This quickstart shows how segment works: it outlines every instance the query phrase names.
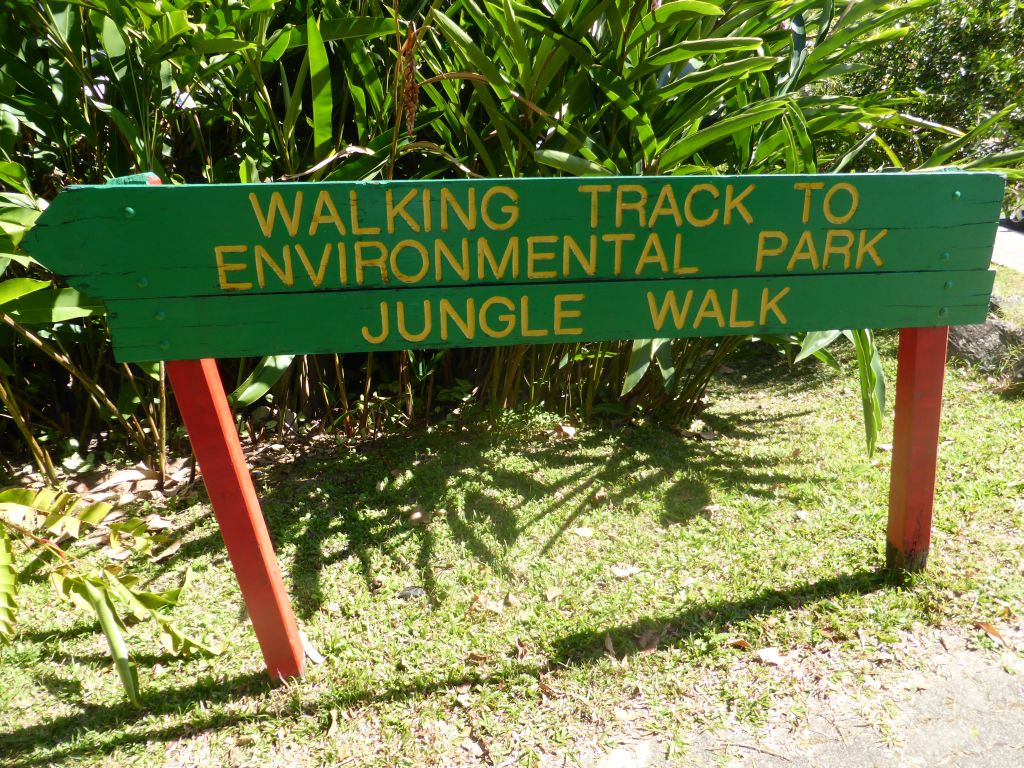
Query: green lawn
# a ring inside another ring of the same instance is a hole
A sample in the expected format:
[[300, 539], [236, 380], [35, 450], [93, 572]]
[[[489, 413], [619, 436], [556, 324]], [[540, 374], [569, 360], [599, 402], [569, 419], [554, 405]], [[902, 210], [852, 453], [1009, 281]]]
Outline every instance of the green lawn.
[[[882, 575], [889, 453], [866, 457], [854, 377], [806, 363], [791, 371], [766, 356], [732, 361], [733, 370], [716, 381], [701, 430], [718, 439], [697, 441], [659, 426], [604, 422], [564, 436], [552, 414], [509, 415], [493, 426], [473, 415], [415, 434], [351, 447], [326, 438], [281, 451], [256, 477], [301, 626], [327, 659], [299, 683], [270, 687], [209, 508], [199, 502], [174, 514], [185, 544], [156, 583], [171, 583], [191, 563], [192, 587], [177, 615], [181, 626], [218, 636], [226, 650], [217, 658], [180, 660], [165, 656], [148, 628], [134, 633], [144, 704], [140, 710], [126, 704], [97, 628], [51, 599], [43, 583], [22, 588], [21, 636], [0, 652], [0, 765], [183, 765], [585, 765], [630, 735], [654, 735], [671, 755], [681, 756], [696, 729], [800, 716], [805, 697], [835, 690], [868, 691], [917, 663], [904, 640], [933, 625], [968, 634], [978, 646], [993, 645], [971, 622], [1016, 623], [1023, 611], [1024, 400], [1001, 400], [983, 378], [966, 369], [949, 370], [933, 550], [928, 573], [905, 584]], [[778, 648], [783, 666], [758, 661], [763, 648]], [[421, 587], [424, 594], [403, 601], [396, 595], [407, 587]], [[884, 735], [885, 707], [875, 716]], [[889, 336], [885, 359], [896, 356]]]

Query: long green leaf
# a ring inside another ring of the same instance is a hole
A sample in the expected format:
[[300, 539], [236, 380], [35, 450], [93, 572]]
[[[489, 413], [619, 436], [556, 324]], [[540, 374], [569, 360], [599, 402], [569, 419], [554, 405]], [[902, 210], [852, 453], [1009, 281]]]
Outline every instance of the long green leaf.
[[42, 290], [50, 285], [50, 281], [44, 281], [27, 278], [13, 278], [0, 282], [0, 306], [3, 306], [33, 292]]
[[13, 637], [17, 606], [16, 598], [17, 590], [17, 572], [15, 568], [14, 553], [5, 527], [0, 520], [0, 640], [10, 641]]
[[785, 103], [777, 103], [756, 108], [741, 114], [725, 118], [684, 138], [664, 151], [661, 157], [661, 166], [664, 171], [670, 171], [673, 166], [685, 160], [714, 142], [731, 136], [737, 131], [763, 123], [785, 112], [786, 108]]
[[330, 66], [327, 51], [316, 21], [311, 15], [307, 20], [307, 30], [312, 107], [312, 117], [314, 136], [314, 161], [318, 162], [327, 157], [331, 150], [333, 135], [332, 119], [333, 107]]
[[254, 370], [228, 398], [229, 404], [233, 407], [243, 407], [254, 403], [266, 394], [269, 390], [286, 372], [294, 359], [293, 355], [266, 356], [259, 362]]

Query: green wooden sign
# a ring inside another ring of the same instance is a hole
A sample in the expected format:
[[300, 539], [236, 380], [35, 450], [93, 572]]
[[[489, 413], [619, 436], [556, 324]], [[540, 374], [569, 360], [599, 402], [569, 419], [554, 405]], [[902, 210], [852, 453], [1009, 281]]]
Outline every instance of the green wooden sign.
[[988, 270], [1004, 182], [997, 174], [935, 172], [863, 175], [516, 179], [188, 186], [97, 186], [72, 188], [53, 202], [23, 243], [34, 256], [80, 291], [106, 302], [117, 357], [120, 361], [663, 337], [702, 336], [860, 327], [936, 326], [984, 321], [993, 275]]

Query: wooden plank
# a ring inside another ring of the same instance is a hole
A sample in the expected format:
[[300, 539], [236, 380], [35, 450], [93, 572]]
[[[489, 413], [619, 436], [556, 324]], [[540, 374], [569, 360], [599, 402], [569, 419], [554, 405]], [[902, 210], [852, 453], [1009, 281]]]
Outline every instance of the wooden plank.
[[660, 337], [710, 336], [861, 327], [904, 327], [983, 322], [994, 274], [986, 271], [815, 276], [495, 286], [210, 297], [109, 302], [110, 320], [117, 358], [123, 361], [353, 351], [456, 347]]
[[888, 568], [910, 571], [924, 570], [929, 554], [943, 385], [945, 369], [948, 327], [901, 329], [897, 372], [894, 433], [886, 555]]
[[22, 243], [33, 255], [80, 290], [100, 299], [282, 293], [353, 289], [660, 279], [746, 275], [832, 274], [987, 269], [1002, 197], [1003, 178], [992, 173], [937, 172], [870, 175], [565, 178], [233, 185], [76, 187], [57, 197]]
[[304, 653], [296, 622], [234, 424], [215, 360], [169, 361], [167, 371], [223, 538], [270, 675], [279, 680], [302, 675]]

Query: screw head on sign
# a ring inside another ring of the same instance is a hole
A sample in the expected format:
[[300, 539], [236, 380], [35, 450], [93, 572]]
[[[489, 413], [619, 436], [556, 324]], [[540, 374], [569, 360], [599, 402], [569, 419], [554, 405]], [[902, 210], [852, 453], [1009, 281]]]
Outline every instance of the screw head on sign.
[[946, 251], [947, 252], [943, 252], [940, 256], [941, 261], [948, 261], [951, 257], [951, 256], [950, 252]]
[[961, 199], [962, 195], [961, 191], [956, 189], [953, 193], [953, 200], [957, 200]]
[[154, 320], [159, 321], [163, 321], [166, 317], [166, 313], [163, 311], [158, 311], [154, 313]]
[[166, 340], [161, 340], [158, 345], [161, 351], [165, 351], [169, 350], [170, 346], [170, 342]]
[[947, 316], [949, 311], [947, 307], [943, 307], [939, 309], [938, 315], [941, 317], [945, 317]]
[[145, 276], [141, 276], [137, 279], [136, 284], [138, 288], [146, 288], [148, 285], [148, 280]]
[[947, 281], [943, 284], [944, 289], [948, 290], [952, 288], [953, 286], [953, 282], [951, 281]]
[[135, 215], [135, 211], [133, 207], [125, 207], [124, 212], [127, 217], [132, 217]]

